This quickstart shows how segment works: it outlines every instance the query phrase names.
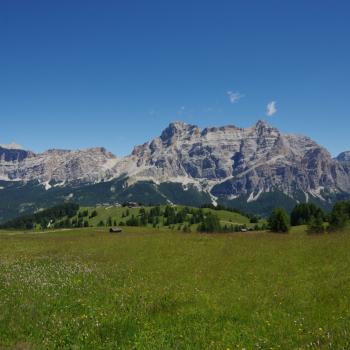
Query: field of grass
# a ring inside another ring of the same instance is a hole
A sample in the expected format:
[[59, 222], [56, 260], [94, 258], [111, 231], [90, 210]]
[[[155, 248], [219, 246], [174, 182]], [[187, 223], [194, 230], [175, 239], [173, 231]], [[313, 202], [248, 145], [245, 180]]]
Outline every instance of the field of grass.
[[250, 233], [206, 235], [194, 233], [186, 234], [168, 230], [126, 227], [122, 234], [108, 234], [106, 228], [91, 228], [34, 233], [0, 232], [0, 349], [222, 349], [350, 349], [350, 233], [314, 236], [306, 235], [301, 227], [288, 234]]

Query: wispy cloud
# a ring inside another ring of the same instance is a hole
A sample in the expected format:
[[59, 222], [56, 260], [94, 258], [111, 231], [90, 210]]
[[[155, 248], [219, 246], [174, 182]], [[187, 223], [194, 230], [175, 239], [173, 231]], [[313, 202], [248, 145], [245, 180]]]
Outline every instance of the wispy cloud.
[[233, 104], [237, 103], [240, 99], [244, 97], [244, 95], [239, 92], [227, 91], [227, 94], [231, 103]]
[[148, 114], [151, 118], [155, 119], [159, 118], [160, 114], [159, 116], [159, 111], [157, 109], [153, 108], [149, 110]]
[[185, 113], [186, 109], [186, 107], [185, 106], [181, 106], [177, 112], [178, 115], [183, 115]]
[[266, 115], [269, 116], [273, 116], [277, 111], [277, 106], [275, 105], [277, 105], [276, 101], [271, 101], [273, 102], [268, 103], [266, 111]]

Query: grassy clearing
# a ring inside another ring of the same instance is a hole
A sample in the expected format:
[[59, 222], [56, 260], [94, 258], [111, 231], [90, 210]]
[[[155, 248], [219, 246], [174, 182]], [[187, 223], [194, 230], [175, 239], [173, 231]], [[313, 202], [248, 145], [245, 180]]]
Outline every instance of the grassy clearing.
[[0, 348], [47, 349], [275, 349], [350, 349], [350, 233], [317, 236], [307, 236], [301, 227], [287, 235], [260, 233], [213, 235], [189, 234], [146, 228], [126, 228], [121, 235], [111, 235], [104, 229], [89, 228], [43, 233], [0, 233]]

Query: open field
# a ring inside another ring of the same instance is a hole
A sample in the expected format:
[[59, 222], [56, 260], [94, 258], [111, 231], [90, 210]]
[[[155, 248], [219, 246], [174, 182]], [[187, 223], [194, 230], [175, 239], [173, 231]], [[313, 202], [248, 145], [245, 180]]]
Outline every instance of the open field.
[[153, 230], [149, 228], [127, 227], [121, 235], [110, 235], [105, 229], [92, 228], [35, 233], [0, 232], [0, 349], [248, 349], [350, 349], [350, 234], [346, 233], [308, 237], [301, 228], [286, 235], [259, 233], [205, 235], [195, 233], [187, 234], [165, 230]]

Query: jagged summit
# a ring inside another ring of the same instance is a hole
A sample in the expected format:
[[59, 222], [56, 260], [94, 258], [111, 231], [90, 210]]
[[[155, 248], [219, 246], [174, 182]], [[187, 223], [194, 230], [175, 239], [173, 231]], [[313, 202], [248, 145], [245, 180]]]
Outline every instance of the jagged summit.
[[350, 162], [350, 151], [346, 151], [341, 153], [335, 158], [339, 161], [342, 162]]
[[51, 149], [38, 154], [29, 151], [19, 150], [8, 150], [0, 148], [0, 178], [5, 179], [19, 181], [28, 181], [37, 180], [43, 183], [52, 181], [56, 182], [91, 181], [91, 182], [106, 178], [112, 177], [111, 168], [116, 164], [117, 159], [112, 153], [108, 152], [103, 148], [93, 148], [73, 151], [71, 150]]
[[175, 121], [170, 123], [163, 131], [160, 136], [161, 140], [165, 141], [170, 139], [176, 135], [178, 136], [186, 134], [194, 134], [192, 133], [198, 134], [205, 135], [209, 133], [222, 132], [227, 132], [241, 130], [241, 131], [251, 129], [263, 130], [266, 129], [271, 129], [278, 130], [271, 126], [270, 126], [268, 122], [264, 120], [259, 120], [250, 128], [245, 129], [234, 125], [227, 125], [216, 127], [218, 126], [207, 127], [202, 130], [196, 125], [190, 124], [180, 121]]
[[169, 124], [169, 126], [162, 131], [160, 138], [163, 141], [170, 141], [175, 137], [179, 137], [182, 135], [190, 134], [194, 132], [194, 131], [198, 131], [199, 133], [199, 129], [197, 126], [184, 123], [184, 122], [177, 121]]
[[3, 148], [9, 149], [12, 150], [23, 150], [24, 148], [20, 145], [15, 142], [13, 142], [9, 144], [0, 144], [0, 147]]
[[265, 127], [270, 127], [270, 126], [266, 120], [261, 119], [257, 121], [255, 125], [256, 128]]

